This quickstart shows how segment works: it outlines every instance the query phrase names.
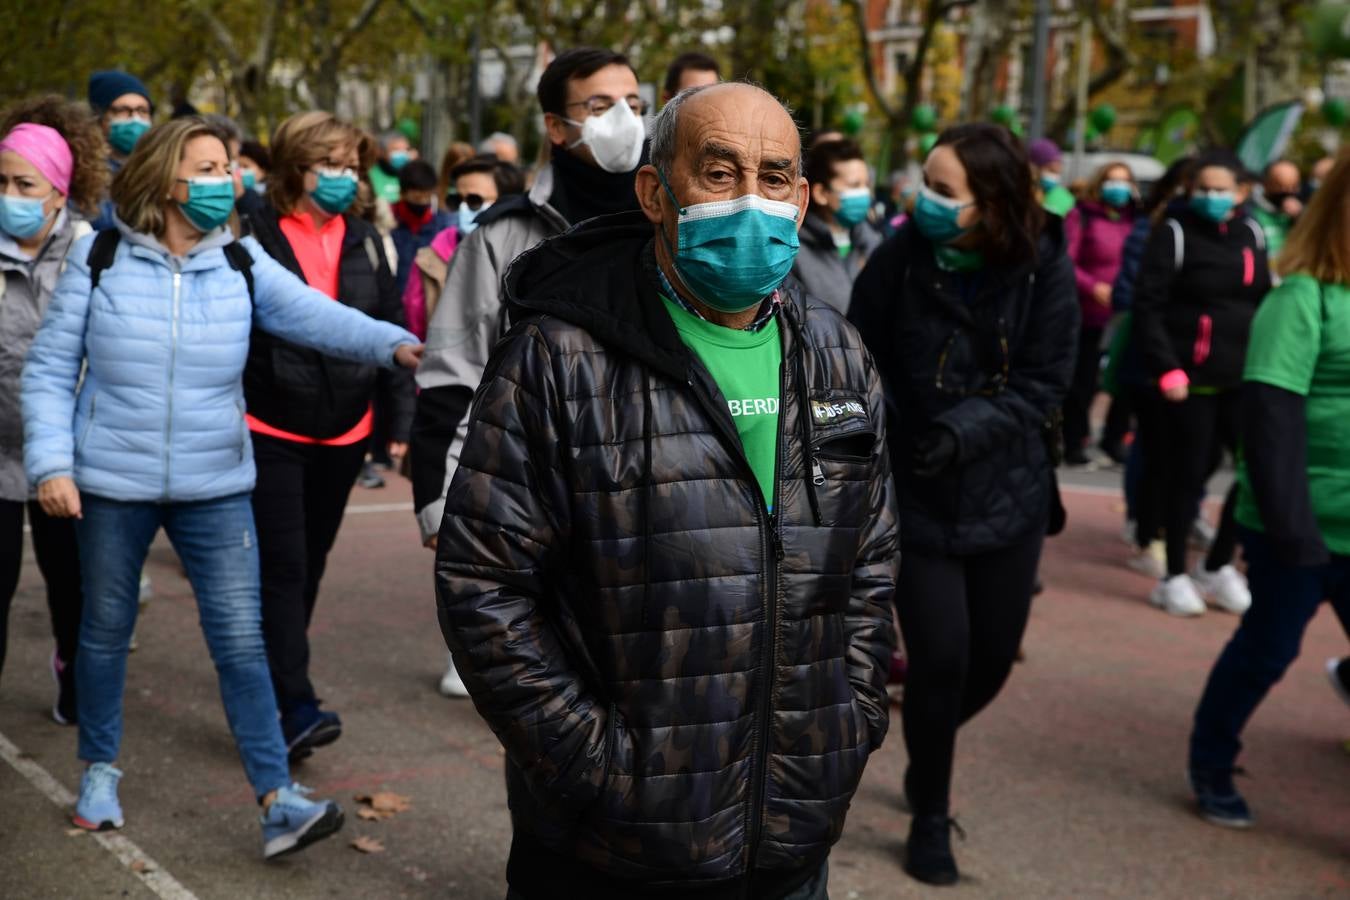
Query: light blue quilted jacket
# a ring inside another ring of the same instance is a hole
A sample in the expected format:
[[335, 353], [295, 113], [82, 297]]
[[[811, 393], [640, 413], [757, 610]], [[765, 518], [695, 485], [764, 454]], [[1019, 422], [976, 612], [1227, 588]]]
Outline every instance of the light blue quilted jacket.
[[91, 297], [88, 259], [94, 235], [75, 243], [25, 363], [21, 386], [25, 472], [34, 486], [57, 476], [72, 476], [81, 491], [120, 501], [188, 502], [252, 491], [256, 477], [241, 384], [252, 325], [329, 354], [368, 364], [392, 367], [395, 347], [418, 340], [402, 328], [367, 317], [313, 289], [268, 256], [251, 237], [241, 241], [252, 257], [255, 300], [251, 303], [243, 275], [231, 268], [222, 249], [232, 238], [224, 228], [208, 235], [185, 257], [175, 257], [153, 237], [133, 232], [119, 222], [122, 236], [113, 265], [103, 271]]

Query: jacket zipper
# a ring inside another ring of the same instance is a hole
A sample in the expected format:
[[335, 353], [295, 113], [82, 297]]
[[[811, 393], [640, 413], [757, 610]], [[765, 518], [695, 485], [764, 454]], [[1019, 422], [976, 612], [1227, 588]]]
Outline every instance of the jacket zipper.
[[169, 502], [170, 478], [170, 452], [172, 429], [173, 401], [177, 346], [179, 334], [180, 301], [182, 272], [175, 267], [173, 279], [170, 359], [163, 445], [163, 502]]

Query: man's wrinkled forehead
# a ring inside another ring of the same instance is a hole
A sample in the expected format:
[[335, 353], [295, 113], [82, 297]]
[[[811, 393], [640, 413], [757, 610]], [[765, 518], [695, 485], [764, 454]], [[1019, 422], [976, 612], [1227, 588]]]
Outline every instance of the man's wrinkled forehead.
[[797, 176], [801, 149], [800, 138], [796, 125], [783, 107], [768, 94], [744, 85], [719, 85], [704, 90], [688, 100], [680, 115], [678, 149], [692, 169], [698, 169], [714, 161], [723, 160], [746, 169], [777, 169]]

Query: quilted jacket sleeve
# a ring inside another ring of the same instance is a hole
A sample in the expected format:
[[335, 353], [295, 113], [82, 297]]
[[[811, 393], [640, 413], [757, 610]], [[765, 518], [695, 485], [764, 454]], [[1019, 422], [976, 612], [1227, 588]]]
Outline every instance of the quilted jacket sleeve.
[[889, 701], [885, 690], [894, 642], [892, 603], [900, 561], [896, 490], [891, 474], [886, 438], [885, 405], [880, 378], [868, 357], [868, 400], [872, 419], [881, 424], [873, 454], [868, 496], [870, 516], [853, 574], [851, 593], [847, 616], [849, 639], [847, 662], [849, 678], [860, 708], [868, 721], [871, 751], [880, 748], [887, 731]]
[[252, 237], [241, 240], [253, 258], [252, 270], [255, 286], [255, 318], [261, 328], [286, 339], [331, 355], [369, 365], [393, 368], [393, 352], [401, 344], [418, 344], [417, 338], [398, 325], [373, 319], [354, 309], [333, 301], [321, 292], [314, 289], [269, 256]]
[[1062, 253], [1041, 263], [1035, 274], [1034, 295], [1026, 328], [1016, 346], [1010, 348], [1009, 373], [1006, 389], [994, 396], [970, 396], [935, 419], [937, 424], [950, 429], [957, 441], [958, 465], [978, 458], [1024, 434], [1043, 428], [1054, 410], [1060, 406], [1071, 381], [1076, 357], [1080, 315], [1076, 297], [1073, 265], [1067, 256]]
[[537, 329], [527, 323], [507, 337], [493, 355], [470, 413], [468, 437], [448, 494], [437, 549], [436, 582], [441, 630], [476, 706], [544, 806], [565, 818], [579, 813], [605, 786], [607, 709], [585, 685], [550, 620], [548, 585], [556, 579], [555, 567], [562, 565], [570, 538], [570, 501], [559, 452], [560, 406], [549, 351]]
[[21, 378], [21, 399], [24, 429], [24, 453], [26, 474], [31, 485], [37, 485], [56, 477], [72, 477], [74, 469], [74, 439], [73, 426], [77, 387], [85, 354], [84, 339], [91, 292], [90, 272], [86, 264], [92, 242], [91, 237], [82, 239], [68, 254], [66, 268], [59, 280], [40, 327], [29, 350]]
[[1174, 348], [1167, 328], [1165, 316], [1167, 306], [1171, 300], [1172, 284], [1177, 274], [1175, 257], [1176, 251], [1174, 232], [1171, 226], [1161, 225], [1154, 229], [1143, 251], [1134, 293], [1134, 319], [1132, 337], [1136, 341], [1149, 376], [1155, 379], [1171, 371], [1184, 367]]

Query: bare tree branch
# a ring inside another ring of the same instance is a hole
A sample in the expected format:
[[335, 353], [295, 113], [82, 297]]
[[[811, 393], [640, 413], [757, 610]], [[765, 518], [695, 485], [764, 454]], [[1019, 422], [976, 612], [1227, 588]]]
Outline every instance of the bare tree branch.
[[330, 51], [335, 58], [340, 56], [347, 46], [369, 23], [382, 4], [384, 0], [367, 0], [364, 4], [335, 38], [330, 47]]
[[207, 27], [229, 62], [232, 69], [237, 71], [242, 69], [245, 63], [229, 30], [225, 25], [212, 11], [207, 8], [202, 0], [191, 0], [189, 8]]
[[[1091, 0], [1085, 11], [1104, 46], [1107, 56], [1107, 66], [1089, 79], [1087, 94], [1090, 98], [1114, 84], [1127, 74], [1137, 63], [1136, 57], [1129, 47], [1124, 35], [1119, 32], [1106, 14], [1101, 0]], [[1076, 113], [1074, 104], [1071, 100], [1058, 110], [1048, 133], [1061, 137], [1067, 133], [1074, 120]], [[1079, 52], [1090, 51], [1090, 47], [1079, 48]]]

